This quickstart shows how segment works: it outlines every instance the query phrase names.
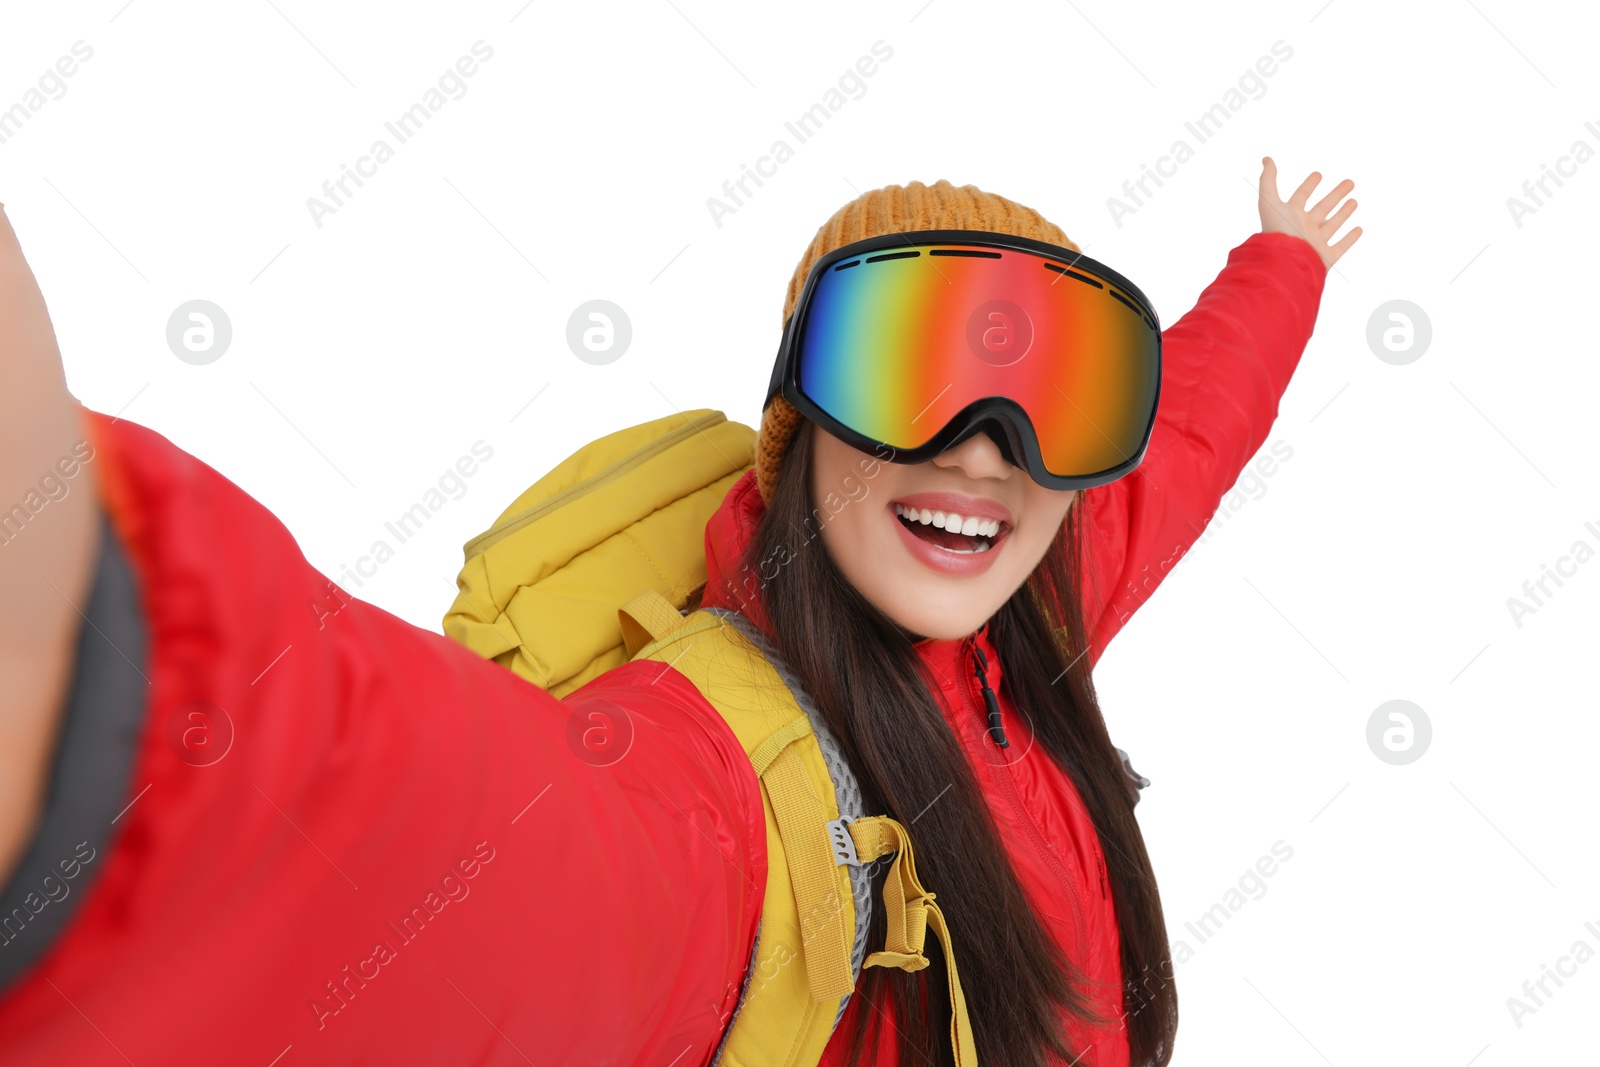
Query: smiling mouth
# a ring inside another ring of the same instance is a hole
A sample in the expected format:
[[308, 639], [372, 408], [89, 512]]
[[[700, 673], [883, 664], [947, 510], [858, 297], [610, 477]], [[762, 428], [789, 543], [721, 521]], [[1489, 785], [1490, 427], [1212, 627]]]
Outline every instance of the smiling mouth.
[[988, 552], [1010, 532], [1010, 525], [1000, 520], [971, 517], [929, 509], [915, 509], [896, 503], [894, 509], [898, 521], [920, 539], [934, 546], [956, 554], [970, 555]]

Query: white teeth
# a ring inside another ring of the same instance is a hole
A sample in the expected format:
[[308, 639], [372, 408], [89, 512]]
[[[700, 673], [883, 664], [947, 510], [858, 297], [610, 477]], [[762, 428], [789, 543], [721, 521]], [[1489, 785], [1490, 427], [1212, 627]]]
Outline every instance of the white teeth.
[[[909, 508], [896, 503], [895, 508], [897, 514], [907, 519], [968, 536], [981, 536], [992, 539], [997, 535], [1001, 525], [999, 520], [962, 516], [956, 513]], [[986, 546], [973, 551], [986, 551]]]

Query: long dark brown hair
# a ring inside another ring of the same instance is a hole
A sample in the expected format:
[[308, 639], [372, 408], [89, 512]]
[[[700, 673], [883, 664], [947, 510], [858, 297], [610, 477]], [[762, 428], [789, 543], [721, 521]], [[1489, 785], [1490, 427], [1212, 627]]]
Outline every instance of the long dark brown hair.
[[[1102, 1025], [1116, 1023], [1095, 1015], [1077, 970], [1064, 958], [1026, 900], [970, 768], [932, 693], [937, 683], [926, 670], [909, 633], [871, 604], [841, 573], [814, 532], [830, 515], [811, 500], [813, 423], [803, 419], [729, 599], [743, 603], [755, 575], [774, 645], [812, 696], [859, 778], [867, 811], [888, 813], [907, 826], [914, 817], [918, 872], [949, 920], [980, 1060], [987, 1067], [1038, 1067], [1052, 1054], [1065, 1062], [1093, 1063], [1096, 1057], [1070, 1045], [1060, 1013]], [[1029, 714], [1038, 747], [1072, 779], [1101, 838], [1120, 933], [1124, 1011], [1134, 1067], [1169, 1063], [1177, 1024], [1177, 1004], [1163, 912], [1149, 859], [1132, 808], [1138, 797], [1110, 740], [1091, 682], [1079, 581], [1085, 494], [1080, 494], [1042, 563], [989, 622], [1012, 700]], [[953, 1065], [944, 961], [931, 933], [925, 949], [932, 965], [916, 974], [885, 968], [863, 969], [851, 1042], [853, 1066], [877, 1040], [889, 999], [903, 1064]], [[883, 944], [883, 908], [874, 908], [869, 950]]]

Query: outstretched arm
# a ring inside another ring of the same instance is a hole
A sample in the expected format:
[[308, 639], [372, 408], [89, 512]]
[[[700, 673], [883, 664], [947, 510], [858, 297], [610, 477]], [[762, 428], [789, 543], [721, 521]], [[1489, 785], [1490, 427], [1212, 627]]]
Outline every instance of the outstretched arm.
[[7, 216], [0, 204], [0, 435], [0, 681], [0, 885], [13, 869], [41, 807], [50, 754], [57, 734], [98, 537], [92, 490], [71, 489], [87, 454], [78, 406], [67, 390], [59, 350], [41, 293]]
[[1189, 312], [1164, 332], [1160, 409], [1144, 461], [1135, 472], [1115, 482], [1083, 492], [1074, 505], [1085, 511], [1085, 621], [1090, 637], [1091, 665], [1203, 531], [1221, 500], [1264, 441], [1277, 414], [1278, 405], [1312, 332], [1327, 271], [1361, 236], [1358, 226], [1333, 243], [1332, 237], [1357, 207], [1354, 199], [1333, 210], [1354, 186], [1345, 179], [1313, 206], [1306, 206], [1322, 175], [1313, 171], [1286, 201], [1278, 198], [1276, 166], [1269, 156], [1263, 160], [1258, 203], [1262, 229], [1230, 253], [1227, 264]]
[[[705, 1063], [737, 998], [765, 889], [765, 822], [758, 781], [737, 738], [687, 679], [654, 663], [625, 664], [562, 701], [449, 640], [347, 595], [306, 562], [290, 534], [265, 508], [210, 467], [135, 422], [90, 416], [112, 529], [106, 548], [123, 553], [134, 577], [131, 607], [146, 637], [99, 649], [124, 680], [108, 699], [140, 703], [105, 717], [131, 726], [84, 737], [76, 693], [66, 719], [66, 768], [77, 750], [122, 734], [124, 786], [91, 781], [50, 792], [46, 831], [60, 806], [102, 813], [70, 835], [41, 834], [47, 867], [24, 860], [25, 881], [0, 888], [0, 978], [21, 953], [30, 968], [0, 989], [0, 1026], [9, 1063], [106, 1063], [92, 1020], [133, 1063], [216, 1063], [220, 1049], [266, 1064], [292, 1043], [296, 1062], [520, 1062], [561, 1063]], [[606, 700], [632, 727], [625, 755], [598, 763], [572, 730], [589, 698]]]
[[[5, 1063], [420, 1062], [705, 1063], [737, 1001], [765, 891], [766, 829], [759, 783], [737, 737], [684, 676], [653, 663], [623, 665], [579, 691], [625, 714], [633, 739], [624, 756], [601, 767], [572, 737], [578, 693], [563, 702], [461, 646], [347, 595], [307, 562], [290, 534], [264, 507], [203, 462], [135, 423], [77, 409], [65, 394], [44, 305], [5, 229], [6, 432], [33, 409], [12, 403], [14, 375], [49, 416], [8, 440], [6, 471], [27, 470], [73, 440], [71, 415], [82, 414], [95, 480], [51, 501], [0, 552], [6, 567], [6, 667], [35, 680], [75, 671], [64, 714], [58, 685], [25, 707], [8, 684], [6, 714], [42, 729], [30, 766], [41, 812], [25, 814], [0, 801], [0, 820], [23, 841], [14, 871], [0, 880], [0, 1031]], [[47, 670], [11, 649], [49, 611], [51, 629], [70, 633], [53, 606], [71, 597], [96, 621], [77, 646], [61, 638], [24, 647], [53, 658]], [[73, 522], [110, 524], [106, 537], [67, 553], [53, 515], [62, 503], [83, 506]], [[55, 569], [60, 592], [32, 590], [13, 560]], [[89, 547], [100, 567], [87, 597]]]

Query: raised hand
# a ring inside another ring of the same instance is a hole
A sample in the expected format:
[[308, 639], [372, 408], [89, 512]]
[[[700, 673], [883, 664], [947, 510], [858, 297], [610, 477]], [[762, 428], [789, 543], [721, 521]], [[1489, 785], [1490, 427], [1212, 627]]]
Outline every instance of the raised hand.
[[1314, 205], [1308, 208], [1307, 201], [1322, 179], [1322, 173], [1313, 171], [1286, 200], [1279, 199], [1275, 161], [1270, 157], [1263, 157], [1263, 169], [1259, 184], [1259, 209], [1263, 232], [1288, 233], [1305, 239], [1316, 249], [1326, 267], [1331, 268], [1349, 249], [1363, 232], [1360, 226], [1354, 227], [1337, 242], [1330, 244], [1333, 235], [1352, 215], [1357, 205], [1357, 200], [1349, 199], [1334, 212], [1334, 208], [1354, 187], [1353, 180], [1345, 179]]

